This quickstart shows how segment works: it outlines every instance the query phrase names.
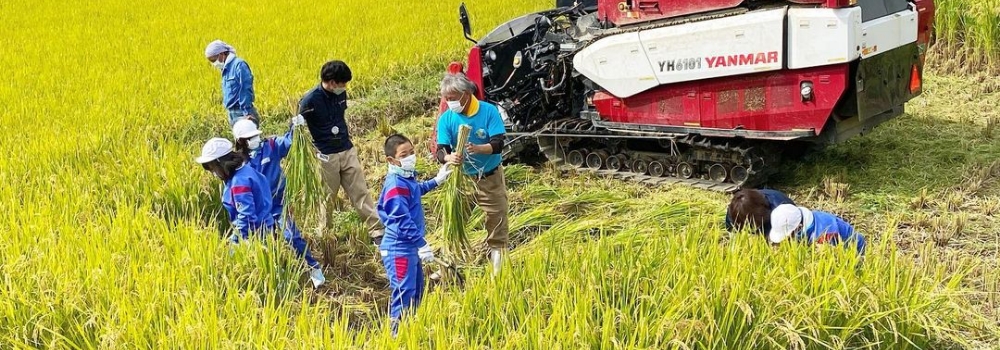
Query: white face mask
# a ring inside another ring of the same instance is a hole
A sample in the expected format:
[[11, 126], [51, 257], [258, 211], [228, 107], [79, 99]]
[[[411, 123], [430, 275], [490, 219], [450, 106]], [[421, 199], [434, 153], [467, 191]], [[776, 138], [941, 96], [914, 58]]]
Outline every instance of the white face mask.
[[446, 101], [447, 104], [450, 110], [456, 113], [461, 113], [464, 109], [460, 101]]
[[417, 158], [415, 154], [405, 157], [400, 160], [400, 166], [403, 170], [408, 171], [415, 171], [416, 169]]
[[346, 88], [333, 88], [331, 92], [337, 95], [339, 95], [345, 92], [346, 90]]
[[248, 147], [252, 150], [257, 150], [260, 146], [262, 141], [259, 135], [248, 140]]
[[220, 60], [216, 60], [211, 63], [214, 67], [220, 70], [220, 71], [224, 69], [225, 65], [225, 62]]

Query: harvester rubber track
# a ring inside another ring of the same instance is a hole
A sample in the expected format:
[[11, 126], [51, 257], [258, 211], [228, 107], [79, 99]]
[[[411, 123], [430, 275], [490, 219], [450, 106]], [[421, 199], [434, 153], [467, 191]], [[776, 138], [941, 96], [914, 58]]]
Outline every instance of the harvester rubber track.
[[[743, 187], [752, 186], [764, 182], [770, 173], [769, 169], [776, 159], [764, 156], [760, 149], [765, 145], [729, 140], [718, 140], [692, 135], [633, 133], [607, 130], [596, 126], [586, 120], [573, 118], [550, 122], [543, 131], [536, 134], [538, 145], [548, 160], [561, 170], [573, 170], [656, 186], [660, 185], [679, 184], [712, 191], [731, 193]], [[631, 141], [659, 144], [660, 150], [646, 150], [632, 149], [627, 145]]]

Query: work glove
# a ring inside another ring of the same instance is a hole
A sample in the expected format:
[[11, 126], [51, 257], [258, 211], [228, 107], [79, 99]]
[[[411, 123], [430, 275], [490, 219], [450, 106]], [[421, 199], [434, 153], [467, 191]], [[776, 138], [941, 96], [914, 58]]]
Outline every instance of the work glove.
[[420, 248], [419, 247], [418, 254], [419, 257], [424, 263], [433, 261], [434, 257], [433, 251], [429, 245], [430, 244], [427, 244]]
[[451, 169], [450, 168], [448, 164], [444, 164], [440, 169], [438, 173], [435, 177], [434, 179], [438, 185], [443, 184], [449, 176], [450, 174], [453, 170]]
[[304, 125], [306, 124], [303, 116], [300, 114], [301, 115], [296, 115], [296, 116], [292, 118], [292, 125], [295, 126], [299, 126]]

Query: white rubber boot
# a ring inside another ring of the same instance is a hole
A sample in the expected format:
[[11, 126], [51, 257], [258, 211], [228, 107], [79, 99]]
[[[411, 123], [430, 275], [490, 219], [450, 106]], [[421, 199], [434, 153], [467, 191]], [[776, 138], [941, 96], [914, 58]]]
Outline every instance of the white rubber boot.
[[497, 275], [500, 271], [501, 267], [501, 262], [502, 254], [500, 250], [495, 248], [492, 248], [489, 255], [491, 264], [493, 268], [493, 276]]

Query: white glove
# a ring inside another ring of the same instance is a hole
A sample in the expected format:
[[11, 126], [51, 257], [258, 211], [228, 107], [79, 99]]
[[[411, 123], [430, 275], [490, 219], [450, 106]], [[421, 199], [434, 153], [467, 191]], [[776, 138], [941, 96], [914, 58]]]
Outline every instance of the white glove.
[[420, 248], [419, 247], [418, 254], [419, 258], [424, 262], [429, 262], [433, 260], [434, 259], [434, 255], [432, 250], [428, 243], [427, 245], [426, 245]]
[[300, 114], [301, 115], [296, 115], [296, 116], [292, 118], [292, 122], [293, 126], [301, 126], [306, 124], [305, 121], [304, 117]]
[[434, 179], [439, 185], [444, 183], [449, 176], [450, 174], [453, 170], [451, 169], [450, 168], [448, 164], [444, 164], [440, 169], [437, 175], [436, 175]]

